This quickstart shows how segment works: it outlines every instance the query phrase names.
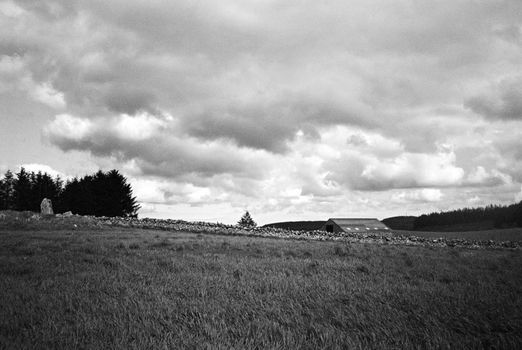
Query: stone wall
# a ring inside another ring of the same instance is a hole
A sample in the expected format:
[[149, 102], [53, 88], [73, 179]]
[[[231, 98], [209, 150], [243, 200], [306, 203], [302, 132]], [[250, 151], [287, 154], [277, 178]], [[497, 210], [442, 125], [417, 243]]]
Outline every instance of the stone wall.
[[0, 211], [0, 228], [23, 229], [83, 229], [93, 228], [106, 229], [111, 227], [128, 228], [134, 228], [180, 232], [188, 232], [223, 235], [237, 235], [291, 239], [314, 240], [323, 241], [327, 240], [334, 241], [368, 243], [393, 245], [397, 244], [404, 245], [414, 245], [444, 247], [493, 248], [522, 248], [522, 242], [516, 241], [486, 241], [440, 238], [436, 239], [410, 236], [394, 235], [391, 231], [376, 232], [346, 233], [342, 232], [336, 233], [331, 233], [323, 231], [294, 231], [269, 227], [243, 228], [233, 225], [228, 225], [216, 223], [198, 222], [189, 222], [181, 220], [143, 218], [145, 219], [114, 217], [100, 217], [76, 215], [69, 213], [50, 216], [29, 212]]

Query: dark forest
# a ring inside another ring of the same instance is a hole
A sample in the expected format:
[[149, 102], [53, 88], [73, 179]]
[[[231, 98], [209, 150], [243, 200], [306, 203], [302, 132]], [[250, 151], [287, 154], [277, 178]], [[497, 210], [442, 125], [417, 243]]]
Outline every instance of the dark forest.
[[24, 168], [14, 175], [9, 169], [0, 181], [0, 210], [35, 211], [40, 211], [40, 203], [45, 197], [52, 201], [54, 211], [59, 213], [69, 211], [80, 215], [136, 217], [139, 206], [136, 200], [132, 195], [132, 189], [126, 178], [116, 170], [111, 170], [107, 172], [99, 171], [92, 175], [88, 175], [81, 178], [76, 178], [64, 182], [60, 177], [53, 178], [49, 174], [40, 172], [27, 172]]

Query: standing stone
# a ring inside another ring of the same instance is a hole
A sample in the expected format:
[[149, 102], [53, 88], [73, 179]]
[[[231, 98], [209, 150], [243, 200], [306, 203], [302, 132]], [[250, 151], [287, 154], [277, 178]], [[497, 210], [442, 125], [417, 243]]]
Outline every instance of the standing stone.
[[55, 214], [53, 212], [52, 203], [50, 199], [44, 198], [41, 203], [41, 214], [44, 215], [51, 215]]

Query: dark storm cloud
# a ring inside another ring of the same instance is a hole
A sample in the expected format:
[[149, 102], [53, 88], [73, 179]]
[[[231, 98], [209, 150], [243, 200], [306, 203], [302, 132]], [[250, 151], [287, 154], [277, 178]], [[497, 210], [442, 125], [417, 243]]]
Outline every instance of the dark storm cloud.
[[204, 139], [217, 139], [222, 138], [234, 140], [240, 146], [267, 150], [277, 153], [288, 151], [288, 142], [294, 139], [298, 131], [303, 132], [306, 136], [317, 139], [320, 135], [316, 128], [351, 123], [372, 127], [373, 120], [364, 116], [363, 112], [351, 111], [350, 107], [336, 106], [334, 102], [329, 103], [325, 101], [314, 101], [312, 97], [304, 97], [298, 96], [285, 99], [265, 106], [255, 105], [250, 105], [242, 107], [237, 106], [222, 110], [211, 111], [207, 114], [193, 116], [185, 121], [185, 129], [191, 134]]
[[132, 117], [128, 116], [116, 119], [101, 118], [94, 120], [89, 120], [77, 118], [66, 115], [60, 115], [45, 129], [45, 135], [51, 142], [65, 151], [77, 150], [90, 152], [95, 155], [100, 156], [113, 157], [122, 161], [135, 161], [142, 173], [167, 177], [179, 177], [185, 174], [196, 174], [200, 176], [210, 176], [226, 173], [250, 176], [254, 178], [263, 174], [262, 164], [250, 161], [263, 159], [225, 144], [204, 143], [173, 133], [164, 121], [149, 115], [143, 115], [139, 117]]
[[514, 44], [518, 45], [522, 45], [522, 29], [519, 25], [518, 23], [511, 23], [504, 25], [500, 26], [494, 30], [495, 33], [502, 38], [507, 41]]
[[125, 113], [131, 115], [139, 111], [147, 111], [151, 112], [154, 111], [153, 102], [154, 97], [152, 93], [135, 88], [127, 88], [123, 86], [116, 87], [113, 87], [104, 97], [104, 102], [111, 111], [118, 113]]
[[509, 156], [512, 160], [517, 161], [522, 161], [522, 132], [519, 131], [518, 133], [514, 133], [511, 138], [503, 139], [497, 141], [495, 145], [500, 153]]
[[283, 119], [277, 116], [267, 118], [265, 115], [257, 115], [249, 112], [248, 118], [245, 114], [233, 114], [225, 112], [220, 114], [207, 114], [203, 116], [197, 116], [190, 121], [185, 126], [189, 133], [202, 139], [226, 139], [233, 140], [239, 145], [253, 148], [269, 150], [273, 152], [283, 152], [287, 150], [287, 146], [286, 141], [292, 139], [296, 131], [297, 126], [289, 125], [283, 121]]
[[488, 118], [494, 119], [511, 120], [522, 120], [522, 78], [520, 78], [505, 80], [495, 86], [489, 91], [482, 95], [471, 98], [466, 101], [465, 105], [476, 113]]

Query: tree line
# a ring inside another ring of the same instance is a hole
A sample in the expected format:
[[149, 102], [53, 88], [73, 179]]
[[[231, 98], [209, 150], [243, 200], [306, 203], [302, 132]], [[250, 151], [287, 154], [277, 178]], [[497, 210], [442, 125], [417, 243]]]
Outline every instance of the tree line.
[[432, 213], [419, 216], [415, 219], [414, 226], [415, 229], [420, 229], [431, 226], [439, 226], [459, 224], [464, 224], [482, 222], [491, 222], [497, 228], [518, 226], [522, 228], [522, 201], [518, 203], [506, 206], [494, 205], [490, 205], [485, 207], [473, 208], [466, 208], [443, 212]]
[[80, 178], [64, 181], [59, 177], [52, 178], [49, 174], [40, 172], [29, 172], [22, 168], [15, 174], [9, 169], [0, 180], [0, 210], [39, 211], [41, 202], [45, 197], [52, 201], [54, 211], [59, 213], [68, 211], [82, 215], [136, 217], [140, 207], [137, 203], [136, 198], [132, 196], [132, 189], [126, 178], [115, 169], [106, 172], [100, 171]]

